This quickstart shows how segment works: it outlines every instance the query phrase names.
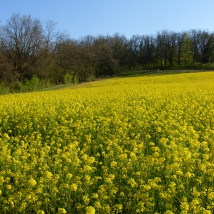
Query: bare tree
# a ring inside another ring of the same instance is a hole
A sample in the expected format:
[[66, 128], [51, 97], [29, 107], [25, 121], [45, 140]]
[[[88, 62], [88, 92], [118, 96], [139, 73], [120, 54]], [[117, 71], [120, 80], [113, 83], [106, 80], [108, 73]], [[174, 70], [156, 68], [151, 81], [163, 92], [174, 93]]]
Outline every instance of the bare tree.
[[14, 14], [7, 22], [5, 26], [2, 27], [2, 43], [3, 51], [8, 60], [13, 63], [13, 67], [12, 71], [14, 76], [18, 79], [23, 80], [24, 78], [28, 78], [32, 75], [32, 71], [37, 64], [38, 63], [37, 56], [39, 53], [44, 40], [43, 28], [41, 22], [37, 19], [33, 19], [30, 15], [26, 16], [21, 16], [18, 14]]

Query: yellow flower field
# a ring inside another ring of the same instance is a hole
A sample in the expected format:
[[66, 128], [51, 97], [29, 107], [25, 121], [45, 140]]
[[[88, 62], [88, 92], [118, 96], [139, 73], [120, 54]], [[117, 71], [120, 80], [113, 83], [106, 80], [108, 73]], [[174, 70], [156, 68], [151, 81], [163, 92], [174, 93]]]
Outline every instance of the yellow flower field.
[[42, 214], [57, 213], [61, 214], [80, 213], [92, 214], [119, 213], [167, 213], [188, 213], [209, 214], [214, 213], [214, 72], [202, 72], [171, 75], [154, 75], [125, 78], [113, 78], [55, 91], [15, 94], [0, 96], [0, 213], [7, 214], [21, 213]]

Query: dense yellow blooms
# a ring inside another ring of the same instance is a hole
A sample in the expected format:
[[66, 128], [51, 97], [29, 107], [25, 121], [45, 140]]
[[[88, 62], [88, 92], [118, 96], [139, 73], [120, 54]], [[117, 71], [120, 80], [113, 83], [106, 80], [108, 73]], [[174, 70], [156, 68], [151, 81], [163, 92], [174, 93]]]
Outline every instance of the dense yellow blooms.
[[95, 208], [91, 206], [90, 206], [86, 208], [86, 214], [95, 214]]
[[113, 78], [55, 91], [5, 95], [0, 97], [0, 212], [5, 214], [20, 213], [36, 213], [40, 214], [53, 213], [69, 214], [75, 213], [98, 214], [115, 213], [144, 213], [148, 214], [159, 213], [213, 213], [214, 205], [214, 72], [209, 72], [148, 76], [125, 78]]
[[58, 214], [66, 214], [67, 213], [65, 209], [63, 208], [59, 208], [58, 210]]

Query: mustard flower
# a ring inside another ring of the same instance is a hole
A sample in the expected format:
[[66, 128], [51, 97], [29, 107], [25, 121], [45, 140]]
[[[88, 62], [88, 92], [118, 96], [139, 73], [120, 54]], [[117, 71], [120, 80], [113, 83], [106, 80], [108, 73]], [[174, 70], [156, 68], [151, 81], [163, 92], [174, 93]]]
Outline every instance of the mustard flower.
[[164, 212], [164, 214], [173, 214], [175, 213], [170, 210], [166, 210], [168, 211]]
[[69, 172], [66, 176], [67, 179], [71, 179], [73, 175], [70, 173]]
[[201, 213], [204, 214], [212, 214], [212, 211], [208, 210], [205, 210]]
[[77, 185], [74, 183], [73, 182], [70, 186], [70, 189], [75, 192], [76, 190], [77, 192]]
[[58, 208], [58, 214], [66, 214], [67, 213], [65, 209], [63, 208]]
[[45, 173], [44, 173], [46, 178], [49, 180], [51, 179], [53, 175], [52, 174], [50, 171], [45, 171]]
[[42, 210], [38, 210], [36, 214], [44, 214], [46, 213]]
[[29, 178], [28, 184], [29, 182], [30, 186], [35, 186], [37, 184], [36, 179], [35, 181], [32, 177], [30, 180]]
[[92, 198], [97, 199], [99, 196], [97, 193], [92, 193]]
[[100, 209], [102, 207], [99, 201], [95, 201], [94, 203], [94, 207], [98, 209]]
[[188, 203], [184, 201], [183, 203], [182, 201], [180, 207], [182, 211], [188, 211], [189, 209], [189, 204]]
[[86, 214], [95, 214], [95, 208], [91, 206], [90, 206], [86, 208]]
[[83, 196], [83, 200], [87, 205], [89, 203], [90, 199], [88, 196], [89, 195], [85, 195]]

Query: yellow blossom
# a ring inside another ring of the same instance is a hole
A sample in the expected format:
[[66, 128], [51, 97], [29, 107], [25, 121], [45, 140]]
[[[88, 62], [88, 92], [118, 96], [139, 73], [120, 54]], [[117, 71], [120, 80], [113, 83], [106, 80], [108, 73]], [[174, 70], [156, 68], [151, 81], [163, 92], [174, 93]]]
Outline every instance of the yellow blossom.
[[74, 183], [70, 185], [70, 189], [73, 191], [77, 191], [77, 185]]
[[29, 178], [28, 184], [29, 182], [30, 186], [35, 186], [37, 184], [36, 179], [35, 181], [32, 177], [30, 180]]
[[91, 206], [90, 206], [86, 208], [86, 214], [95, 214], [95, 208]]
[[67, 213], [65, 209], [63, 208], [58, 208], [58, 214], [66, 214]]

